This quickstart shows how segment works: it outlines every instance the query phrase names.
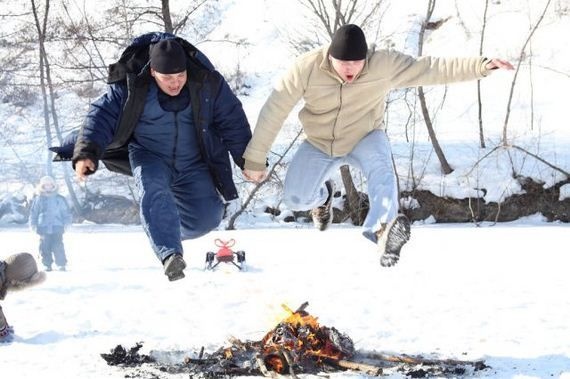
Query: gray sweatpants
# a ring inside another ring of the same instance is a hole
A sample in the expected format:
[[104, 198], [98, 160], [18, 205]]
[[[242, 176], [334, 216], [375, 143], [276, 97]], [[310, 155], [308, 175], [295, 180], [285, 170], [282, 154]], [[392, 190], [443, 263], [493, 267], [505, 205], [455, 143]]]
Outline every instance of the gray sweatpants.
[[376, 243], [375, 231], [379, 230], [382, 223], [388, 223], [396, 217], [399, 209], [397, 184], [392, 160], [391, 149], [388, 139], [384, 131], [375, 129], [362, 139], [348, 155], [340, 157], [332, 157], [316, 148], [307, 141], [303, 142], [298, 149], [289, 166], [286, 176], [284, 187], [283, 201], [292, 210], [305, 210], [312, 209], [323, 204], [328, 196], [324, 183], [330, 176], [332, 172], [341, 166], [347, 164], [359, 169], [365, 177], [367, 183], [370, 208], [363, 225], [363, 235]]

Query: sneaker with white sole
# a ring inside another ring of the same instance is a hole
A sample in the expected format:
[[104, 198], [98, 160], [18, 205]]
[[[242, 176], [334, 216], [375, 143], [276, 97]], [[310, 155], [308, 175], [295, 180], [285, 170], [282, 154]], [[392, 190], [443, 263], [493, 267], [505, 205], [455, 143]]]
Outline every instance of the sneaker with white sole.
[[396, 218], [389, 223], [384, 225], [376, 234], [378, 238], [377, 243], [378, 249], [381, 255], [380, 262], [381, 266], [388, 267], [395, 265], [399, 261], [401, 248], [407, 243], [410, 238], [411, 234], [410, 222], [406, 216], [402, 214], [398, 214]]

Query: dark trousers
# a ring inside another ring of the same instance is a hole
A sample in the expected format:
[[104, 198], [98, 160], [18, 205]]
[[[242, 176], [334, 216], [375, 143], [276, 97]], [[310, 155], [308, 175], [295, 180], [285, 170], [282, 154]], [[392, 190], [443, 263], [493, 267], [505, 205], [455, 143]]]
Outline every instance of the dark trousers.
[[140, 201], [140, 212], [142, 225], [149, 239], [154, 252], [161, 262], [174, 253], [183, 254], [182, 239], [194, 239], [206, 234], [218, 226], [222, 219], [224, 207], [208, 169], [199, 164], [194, 168], [178, 171], [161, 159], [150, 153], [138, 150], [130, 153], [130, 159], [136, 186]]
[[42, 262], [44, 266], [49, 267], [53, 264], [55, 258], [56, 265], [61, 267], [66, 266], [67, 262], [63, 241], [63, 233], [53, 233], [49, 234], [41, 234], [40, 239], [39, 250], [42, 258]]

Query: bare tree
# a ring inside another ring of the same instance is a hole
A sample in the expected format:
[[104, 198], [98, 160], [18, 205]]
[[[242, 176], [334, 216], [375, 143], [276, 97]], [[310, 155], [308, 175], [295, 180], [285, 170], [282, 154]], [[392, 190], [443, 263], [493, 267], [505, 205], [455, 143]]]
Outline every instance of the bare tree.
[[510, 92], [507, 104], [506, 112], [503, 127], [502, 146], [508, 146], [507, 133], [509, 118], [510, 116], [511, 104], [518, 75], [522, 63], [526, 54], [526, 49], [530, 42], [534, 34], [543, 20], [545, 15], [551, 4], [552, 0], [547, 0], [543, 10], [536, 23], [530, 32], [521, 50], [513, 79], [511, 85]]
[[318, 19], [328, 35], [332, 36], [337, 29], [345, 24], [358, 23], [362, 28], [366, 29], [375, 19], [383, 4], [383, 1], [376, 1], [371, 3], [367, 1], [357, 0], [349, 0], [343, 3], [343, 0], [299, 0], [301, 4], [311, 11]]
[[297, 0], [300, 5], [307, 11], [305, 16], [307, 27], [299, 30], [289, 31], [288, 40], [293, 50], [299, 53], [303, 53], [320, 45], [329, 40], [334, 33], [340, 26], [351, 23], [358, 24], [363, 30], [370, 31], [375, 30], [374, 35], [378, 35], [382, 18], [387, 8], [387, 0], [380, 0], [372, 2], [364, 0]]
[[[547, 0], [543, 10], [541, 14], [527, 37], [519, 55], [518, 63], [516, 69], [511, 85], [503, 128], [503, 134], [501, 144], [497, 145], [477, 161], [474, 164], [468, 175], [474, 170], [479, 167], [480, 163], [494, 154], [501, 151], [505, 151], [511, 157], [511, 148], [520, 151], [528, 156], [533, 158], [555, 171], [557, 171], [565, 176], [567, 181], [570, 177], [570, 172], [563, 168], [559, 167], [536, 154], [531, 152], [527, 149], [513, 144], [508, 144], [508, 136], [507, 129], [510, 113], [510, 108], [517, 78], [522, 63], [526, 55], [526, 48], [530, 45], [534, 34], [543, 20], [546, 13], [550, 6], [552, 0]], [[519, 175], [511, 159], [512, 175], [513, 178], [518, 178]], [[499, 205], [496, 217], [497, 220], [501, 210]], [[532, 113], [530, 118], [533, 118]]]
[[[47, 90], [46, 89], [46, 69], [45, 38], [45, 33], [47, 26], [47, 22], [49, 11], [49, 0], [46, 0], [44, 10], [44, 17], [41, 21], [38, 11], [35, 0], [31, 0], [32, 9], [36, 28], [38, 33], [39, 55], [40, 86], [42, 94], [43, 105], [44, 127], [46, 139], [46, 146], [52, 146], [52, 136], [51, 132], [49, 111]], [[51, 154], [47, 150], [46, 157], [46, 170], [48, 175], [52, 175], [51, 160]]]
[[[430, 117], [424, 91], [421, 85], [418, 89], [418, 95], [422, 112], [428, 133], [435, 152], [439, 160], [443, 173], [447, 175], [453, 171], [447, 160], [438, 140]], [[429, 0], [425, 19], [421, 25], [418, 40], [418, 56], [423, 55], [423, 46], [426, 28], [429, 23], [436, 4], [436, 0]]]
[[[479, 132], [480, 142], [480, 147], [485, 148], [484, 132], [482, 115], [483, 111], [481, 89], [481, 81], [477, 81], [477, 89], [478, 111]], [[487, 23], [487, 14], [488, 10], [489, 0], [485, 0], [485, 4], [482, 22], [481, 36], [480, 39], [479, 54], [483, 56], [483, 49], [485, 34]]]
[[[36, 29], [38, 34], [39, 54], [40, 60], [39, 64], [40, 76], [40, 84], [42, 95], [44, 111], [44, 125], [46, 136], [46, 146], [52, 146], [52, 136], [50, 124], [50, 115], [53, 122], [53, 126], [60, 145], [63, 139], [59, 125], [55, 102], [55, 93], [53, 83], [51, 79], [51, 74], [48, 56], [45, 46], [46, 40], [46, 35], [48, 24], [50, 1], [45, 0], [43, 20], [40, 20], [39, 11], [35, 0], [31, 0], [32, 8]], [[67, 171], [63, 171], [67, 187], [75, 209], [77, 213], [81, 213], [81, 207], [77, 198]], [[49, 176], [53, 175], [51, 161], [51, 153], [46, 148], [47, 154], [47, 161], [46, 170]]]
[[154, 30], [158, 29], [170, 33], [177, 34], [182, 32], [188, 28], [192, 28], [192, 34], [198, 39], [202, 38], [210, 32], [219, 22], [220, 18], [215, 16], [219, 9], [219, 0], [190, 0], [183, 3], [185, 5], [174, 11], [171, 6], [170, 0], [152, 0], [156, 5], [142, 5], [135, 0], [122, 0], [109, 10], [111, 13], [116, 12], [121, 14], [123, 22], [127, 25], [134, 31], [136, 25], [149, 25], [154, 26]]
[[172, 19], [170, 11], [170, 1], [168, 0], [161, 0], [162, 6], [162, 17], [164, 24], [164, 28], [165, 32], [172, 33], [174, 33], [174, 29], [172, 21]]

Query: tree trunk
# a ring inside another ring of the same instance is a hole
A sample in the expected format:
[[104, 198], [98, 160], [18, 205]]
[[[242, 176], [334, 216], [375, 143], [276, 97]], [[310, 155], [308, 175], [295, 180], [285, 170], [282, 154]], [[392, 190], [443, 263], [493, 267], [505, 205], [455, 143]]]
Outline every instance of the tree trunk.
[[418, 87], [418, 94], [420, 102], [422, 112], [428, 133], [430, 137], [435, 152], [440, 162], [441, 167], [444, 174], [449, 174], [454, 171], [449, 164], [441, 147], [436, 136], [426, 103], [425, 95], [423, 91], [423, 87]]
[[[43, 103], [44, 127], [46, 138], [46, 146], [51, 146], [52, 142], [52, 138], [50, 124], [49, 113], [48, 98], [46, 89], [45, 68], [45, 56], [44, 54], [45, 50], [44, 46], [45, 38], [45, 30], [49, 8], [49, 0], [46, 0], [45, 12], [42, 29], [35, 0], [31, 0], [32, 8], [35, 24], [38, 34], [39, 52], [40, 86], [42, 95]], [[46, 157], [46, 171], [48, 175], [52, 176], [51, 154], [48, 150]]]
[[362, 225], [369, 209], [367, 196], [358, 191], [354, 184], [350, 169], [348, 165], [344, 165], [340, 167], [341, 176], [346, 193], [346, 200], [347, 204], [344, 208], [348, 210], [348, 213], [354, 225]]
[[[480, 148], [485, 148], [486, 147], [484, 138], [482, 114], [483, 113], [482, 108], [481, 83], [480, 81], [477, 81], [477, 88], [478, 110], [479, 131], [480, 143]], [[480, 46], [479, 53], [482, 57], [483, 53], [483, 49], [484, 39], [486, 27], [487, 15], [489, 0], [485, 0], [485, 5], [483, 17], [483, 23], [481, 31]]]
[[162, 6], [162, 15], [164, 23], [165, 31], [165, 32], [170, 33], [174, 33], [174, 30], [171, 15], [170, 13], [169, 0], [161, 0]]
[[[425, 123], [433, 146], [443, 171], [447, 175], [453, 171], [450, 166], [437, 139], [429, 113], [423, 89], [423, 87], [419, 87], [418, 92], [421, 108]], [[418, 56], [422, 56], [423, 52], [423, 44], [426, 27], [429, 22], [435, 6], [436, 0], [429, 0], [427, 13], [424, 21], [421, 26], [418, 41]]]
[[[44, 124], [46, 135], [46, 147], [52, 146], [52, 136], [50, 124], [50, 113], [52, 118], [57, 138], [61, 145], [63, 138], [59, 125], [55, 102], [55, 96], [48, 57], [45, 47], [45, 38], [47, 30], [47, 23], [49, 12], [49, 0], [46, 0], [45, 11], [42, 25], [40, 22], [35, 1], [36, 0], [32, 0], [32, 5], [35, 23], [38, 33], [40, 63], [39, 67], [40, 71], [40, 85], [42, 94], [44, 111]], [[64, 169], [64, 176], [67, 188], [75, 210], [76, 214], [81, 214], [81, 207], [74, 190], [68, 172]], [[48, 150], [46, 171], [48, 175], [53, 176], [51, 157], [51, 152]]]

